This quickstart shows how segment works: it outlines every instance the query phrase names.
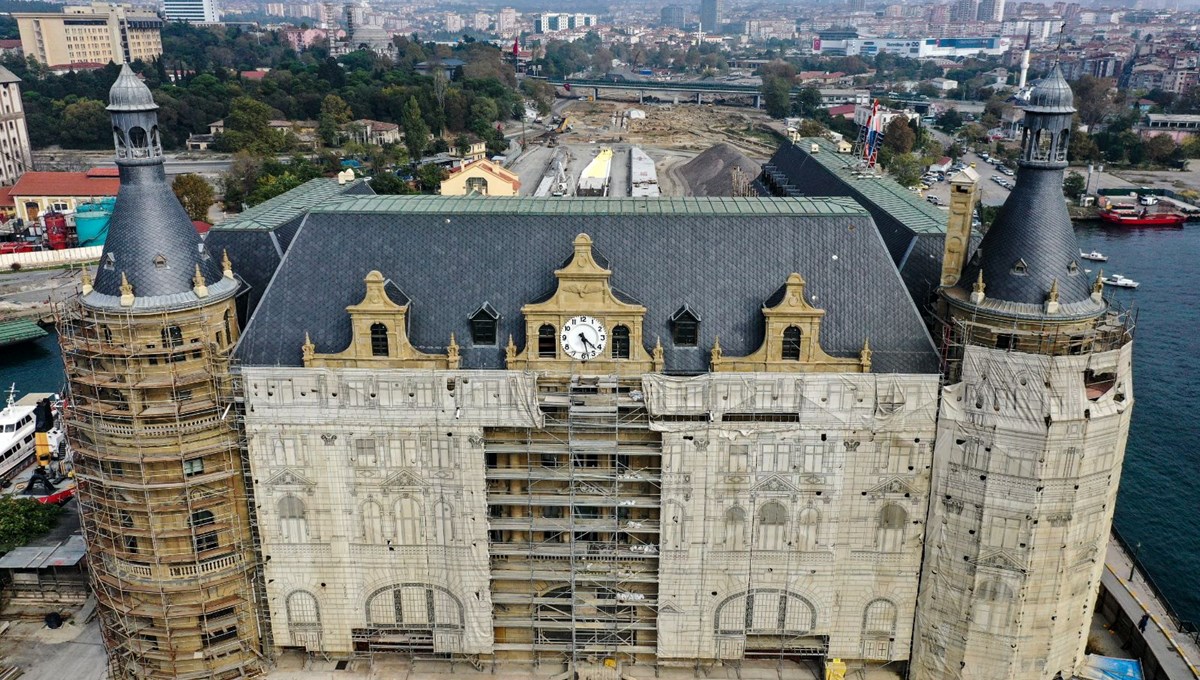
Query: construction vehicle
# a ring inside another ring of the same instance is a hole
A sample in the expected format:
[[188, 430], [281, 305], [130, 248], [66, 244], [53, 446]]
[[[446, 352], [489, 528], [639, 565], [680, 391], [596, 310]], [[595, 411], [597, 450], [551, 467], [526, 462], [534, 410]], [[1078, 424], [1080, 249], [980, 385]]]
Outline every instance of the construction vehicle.
[[570, 124], [570, 117], [564, 116], [560, 123], [553, 131], [556, 134], [562, 134], [566, 132], [571, 130], [572, 126]]

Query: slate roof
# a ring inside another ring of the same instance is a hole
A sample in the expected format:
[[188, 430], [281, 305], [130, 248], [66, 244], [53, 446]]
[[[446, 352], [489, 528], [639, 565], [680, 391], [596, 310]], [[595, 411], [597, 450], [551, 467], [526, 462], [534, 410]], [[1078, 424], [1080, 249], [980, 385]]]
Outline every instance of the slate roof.
[[1021, 108], [1028, 112], [1048, 114], [1074, 113], [1074, 94], [1064, 77], [1060, 66], [1056, 63], [1049, 75], [1035, 83], [1027, 101]]
[[[805, 138], [797, 143], [784, 143], [764, 166], [756, 184], [761, 193], [791, 196], [844, 196], [852, 198], [869, 211], [880, 234], [914, 301], [923, 309], [939, 287], [942, 253], [948, 213], [933, 206], [887, 176], [865, 176], [857, 170], [857, 161], [852, 155], [838, 153], [836, 144], [822, 138]], [[815, 142], [822, 150], [814, 155], [807, 151]], [[972, 241], [977, 243], [979, 236], [974, 233]]]
[[247, 285], [247, 294], [243, 303], [239, 304], [239, 316], [244, 323], [257, 305], [297, 230], [310, 208], [327, 203], [345, 195], [374, 194], [365, 180], [355, 180], [344, 185], [331, 178], [317, 178], [249, 209], [234, 218], [213, 226], [205, 238], [210, 251], [219, 258], [222, 252], [227, 251], [235, 273]]
[[[300, 365], [305, 331], [310, 333], [318, 352], [339, 352], [349, 344], [351, 331], [347, 306], [362, 301], [365, 274], [376, 268], [411, 300], [408, 335], [414, 346], [428, 352], [443, 352], [452, 332], [459, 339], [463, 368], [501, 368], [508, 335], [525, 347], [523, 305], [544, 297], [557, 285], [553, 272], [571, 256], [574, 237], [584, 231], [594, 239], [597, 258], [612, 270], [612, 286], [647, 307], [644, 330], [649, 346], [656, 335], [662, 339], [668, 373], [706, 372], [713, 339], [718, 335], [726, 356], [748, 355], [761, 345], [764, 324], [761, 307], [793, 271], [804, 276], [811, 303], [827, 312], [820, 337], [823, 348], [834, 356], [855, 357], [869, 337], [876, 372], [935, 373], [938, 368], [936, 351], [866, 210], [849, 199], [710, 198], [618, 199], [465, 198], [422, 196], [347, 197], [313, 210], [302, 225], [239, 343], [236, 356], [246, 365]], [[698, 347], [675, 347], [668, 318], [686, 304], [701, 318]], [[500, 315], [496, 346], [473, 346], [468, 318], [486, 302]]]

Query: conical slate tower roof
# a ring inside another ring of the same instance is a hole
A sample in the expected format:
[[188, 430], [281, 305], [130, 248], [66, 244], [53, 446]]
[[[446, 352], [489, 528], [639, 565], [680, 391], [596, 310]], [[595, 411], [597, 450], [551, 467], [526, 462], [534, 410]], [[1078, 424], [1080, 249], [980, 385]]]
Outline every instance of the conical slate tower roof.
[[92, 293], [84, 297], [85, 304], [96, 306], [115, 306], [122, 293], [123, 277], [132, 288], [135, 303], [119, 305], [147, 311], [195, 305], [201, 298], [194, 292], [198, 267], [209, 297], [220, 299], [237, 290], [233, 279], [224, 278], [220, 262], [207, 252], [199, 235], [165, 177], [153, 95], [126, 64], [111, 89], [108, 110], [112, 112], [114, 132], [119, 138], [117, 160], [121, 181]]
[[1072, 91], [1056, 65], [1050, 74], [1035, 86], [1025, 107], [1026, 139], [1016, 185], [959, 280], [964, 299], [978, 280], [980, 271], [987, 291], [983, 306], [1024, 316], [1043, 316], [1042, 308], [1055, 288], [1061, 311], [1055, 312], [1057, 317], [1092, 316], [1102, 311], [1103, 305], [1091, 299], [1091, 281], [1079, 259], [1079, 247], [1062, 191], [1063, 171], [1067, 165], [1066, 152], [1074, 112]]

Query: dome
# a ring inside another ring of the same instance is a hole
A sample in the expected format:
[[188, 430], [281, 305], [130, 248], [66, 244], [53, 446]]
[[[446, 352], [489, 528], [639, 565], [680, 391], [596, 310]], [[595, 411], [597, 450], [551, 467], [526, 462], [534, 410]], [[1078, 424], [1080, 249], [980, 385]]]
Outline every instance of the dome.
[[108, 110], [113, 112], [128, 111], [152, 111], [158, 108], [149, 89], [132, 70], [128, 64], [124, 64], [119, 76], [110, 89]]
[[353, 35], [353, 41], [354, 45], [366, 44], [372, 46], [384, 46], [388, 44], [390, 40], [385, 30], [381, 27], [370, 25], [355, 27]]
[[1074, 113], [1075, 109], [1073, 105], [1074, 94], [1064, 77], [1060, 67], [1056, 64], [1049, 75], [1035, 84], [1028, 98], [1025, 110], [1037, 113]]

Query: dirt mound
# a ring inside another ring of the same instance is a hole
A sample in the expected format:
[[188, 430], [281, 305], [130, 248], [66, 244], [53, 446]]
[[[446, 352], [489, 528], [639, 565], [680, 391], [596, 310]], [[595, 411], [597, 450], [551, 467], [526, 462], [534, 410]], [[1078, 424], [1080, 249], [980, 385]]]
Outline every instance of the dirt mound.
[[686, 184], [686, 195], [695, 196], [735, 196], [734, 185], [735, 169], [739, 170], [745, 181], [752, 181], [760, 172], [759, 164], [749, 159], [734, 146], [723, 142], [711, 147], [680, 167], [678, 173], [680, 177]]

